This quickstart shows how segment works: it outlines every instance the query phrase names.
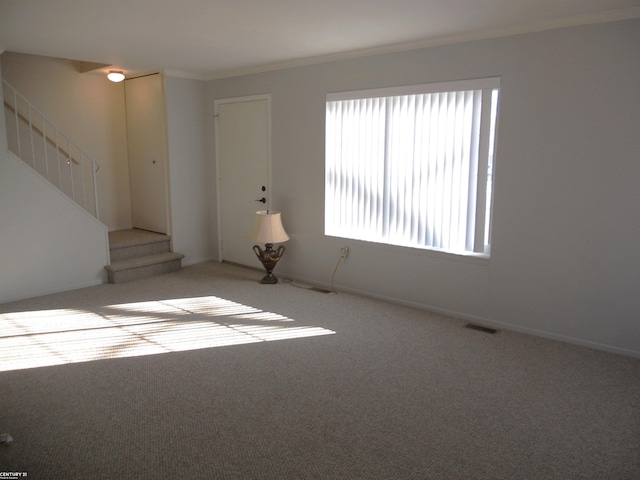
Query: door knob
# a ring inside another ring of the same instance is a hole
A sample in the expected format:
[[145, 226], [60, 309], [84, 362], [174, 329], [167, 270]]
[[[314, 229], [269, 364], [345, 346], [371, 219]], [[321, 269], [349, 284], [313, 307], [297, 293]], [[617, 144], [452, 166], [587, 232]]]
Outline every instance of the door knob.
[[259, 199], [254, 200], [257, 202], [266, 203], [266, 199], [267, 198], [263, 197]]

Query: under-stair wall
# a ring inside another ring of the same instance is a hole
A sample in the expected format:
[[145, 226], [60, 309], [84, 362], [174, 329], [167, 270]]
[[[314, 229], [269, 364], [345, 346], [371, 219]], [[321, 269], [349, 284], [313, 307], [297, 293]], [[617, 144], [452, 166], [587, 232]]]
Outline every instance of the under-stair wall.
[[0, 261], [0, 303], [104, 283], [107, 279], [103, 267], [109, 263], [107, 229], [61, 192], [51, 185], [17, 157], [3, 149], [0, 153]]

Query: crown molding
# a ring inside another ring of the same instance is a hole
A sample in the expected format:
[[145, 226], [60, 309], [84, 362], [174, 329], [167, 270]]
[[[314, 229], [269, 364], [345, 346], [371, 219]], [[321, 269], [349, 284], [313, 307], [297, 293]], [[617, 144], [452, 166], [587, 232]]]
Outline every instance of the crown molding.
[[193, 72], [184, 71], [180, 70], [168, 69], [164, 69], [163, 71], [166, 77], [171, 77], [187, 79], [205, 81], [210, 79], [205, 75]]
[[305, 58], [250, 67], [234, 69], [200, 76], [202, 80], [214, 80], [286, 69], [385, 54], [402, 52], [446, 45], [533, 33], [551, 30], [634, 19], [640, 18], [640, 6], [608, 11], [516, 25], [511, 26], [426, 39], [384, 46]]

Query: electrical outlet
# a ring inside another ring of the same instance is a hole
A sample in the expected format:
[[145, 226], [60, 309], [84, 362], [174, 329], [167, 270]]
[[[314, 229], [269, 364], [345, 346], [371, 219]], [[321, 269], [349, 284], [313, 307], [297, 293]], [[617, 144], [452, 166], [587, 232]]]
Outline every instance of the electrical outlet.
[[349, 248], [346, 246], [340, 248], [340, 258], [344, 260], [347, 258], [349, 252]]

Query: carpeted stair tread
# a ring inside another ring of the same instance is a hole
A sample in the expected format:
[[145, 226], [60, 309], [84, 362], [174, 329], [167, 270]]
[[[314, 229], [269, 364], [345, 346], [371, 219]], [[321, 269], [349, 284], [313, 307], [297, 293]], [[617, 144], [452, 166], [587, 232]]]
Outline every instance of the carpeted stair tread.
[[163, 234], [136, 229], [109, 232], [111, 265], [105, 266], [109, 283], [121, 283], [156, 275], [178, 271], [182, 268], [181, 262], [185, 255], [171, 251], [170, 237]]
[[111, 249], [124, 248], [139, 245], [143, 245], [171, 240], [169, 236], [163, 234], [136, 229], [129, 229], [109, 232], [109, 244]]
[[109, 271], [116, 272], [131, 269], [178, 260], [184, 258], [184, 254], [173, 252], [166, 252], [158, 254], [116, 261], [105, 267]]

